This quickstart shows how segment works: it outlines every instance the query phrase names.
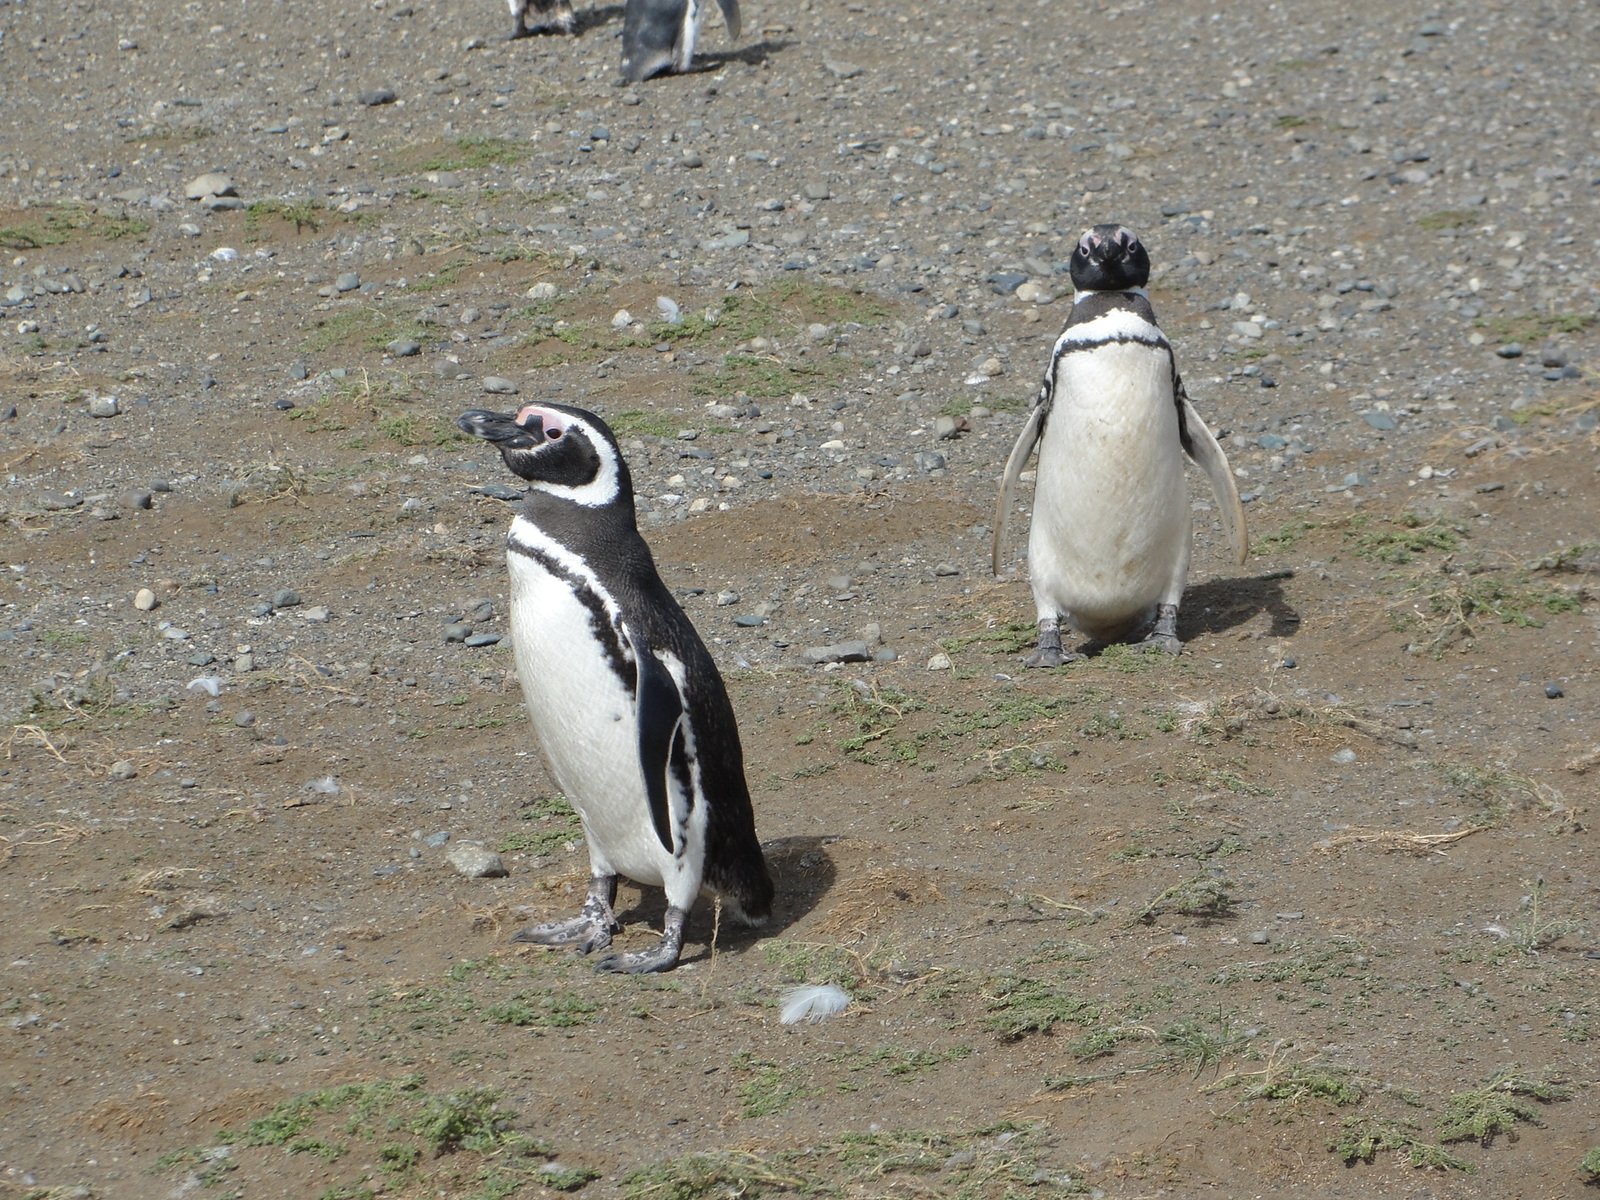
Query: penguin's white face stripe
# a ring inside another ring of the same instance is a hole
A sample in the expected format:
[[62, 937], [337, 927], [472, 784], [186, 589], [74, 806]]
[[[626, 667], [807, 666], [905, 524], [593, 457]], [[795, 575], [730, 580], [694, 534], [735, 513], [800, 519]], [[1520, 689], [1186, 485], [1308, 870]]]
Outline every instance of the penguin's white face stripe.
[[536, 480], [530, 481], [535, 489], [589, 508], [603, 507], [615, 501], [620, 492], [619, 459], [609, 440], [587, 422], [577, 418], [569, 417], [564, 419], [564, 429], [579, 431], [590, 444], [599, 460], [599, 467], [593, 479], [581, 485], [567, 485]]

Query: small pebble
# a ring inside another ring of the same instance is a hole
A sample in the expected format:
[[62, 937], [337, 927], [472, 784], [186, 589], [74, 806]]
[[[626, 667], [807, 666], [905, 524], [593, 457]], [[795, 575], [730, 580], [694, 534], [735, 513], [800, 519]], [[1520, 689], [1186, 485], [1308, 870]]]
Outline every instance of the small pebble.
[[1558, 683], [1552, 682], [1545, 685], [1544, 692], [1547, 698], [1552, 699], [1558, 699], [1564, 697], [1564, 690]]
[[159, 601], [154, 592], [148, 588], [140, 588], [135, 594], [133, 603], [136, 609], [147, 612], [158, 606]]

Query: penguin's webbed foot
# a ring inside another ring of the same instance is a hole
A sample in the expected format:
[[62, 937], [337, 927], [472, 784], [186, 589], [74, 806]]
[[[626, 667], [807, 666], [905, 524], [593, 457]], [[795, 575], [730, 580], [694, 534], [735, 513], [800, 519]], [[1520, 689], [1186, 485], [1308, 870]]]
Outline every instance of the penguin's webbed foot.
[[677, 965], [680, 957], [687, 912], [674, 906], [667, 909], [662, 939], [650, 950], [623, 954], [613, 954], [602, 959], [594, 966], [597, 972], [637, 974], [662, 972], [670, 970]]
[[578, 916], [566, 920], [527, 926], [514, 933], [511, 941], [550, 946], [575, 946], [583, 955], [606, 949], [611, 943], [613, 934], [620, 928], [613, 911], [616, 880], [615, 875], [593, 877], [583, 908]]
[[1183, 645], [1177, 633], [1177, 606], [1173, 604], [1160, 604], [1157, 609], [1157, 620], [1149, 634], [1141, 641], [1134, 644], [1133, 649], [1142, 652], [1161, 652], [1173, 655], [1180, 654]]
[[1037, 646], [1023, 661], [1026, 668], [1052, 668], [1084, 659], [1083, 653], [1063, 651], [1061, 641], [1059, 621], [1046, 618], [1038, 622], [1039, 635]]

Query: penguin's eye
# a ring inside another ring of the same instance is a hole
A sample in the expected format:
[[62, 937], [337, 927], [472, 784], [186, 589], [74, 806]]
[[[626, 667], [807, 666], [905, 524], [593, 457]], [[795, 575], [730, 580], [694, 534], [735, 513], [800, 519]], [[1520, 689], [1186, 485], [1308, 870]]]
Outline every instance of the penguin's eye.
[[1085, 235], [1080, 241], [1078, 245], [1078, 252], [1086, 255], [1091, 252], [1093, 243], [1089, 236]]
[[563, 431], [559, 428], [551, 427], [546, 430], [546, 435], [548, 439], [553, 441], [561, 438]]

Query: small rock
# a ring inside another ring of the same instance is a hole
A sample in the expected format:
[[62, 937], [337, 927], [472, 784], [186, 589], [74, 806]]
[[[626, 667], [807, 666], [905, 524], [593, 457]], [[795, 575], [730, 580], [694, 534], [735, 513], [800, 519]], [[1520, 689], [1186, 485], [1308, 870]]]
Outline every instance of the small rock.
[[208, 172], [193, 178], [185, 187], [185, 197], [192, 200], [201, 200], [207, 197], [235, 196], [235, 188], [232, 180], [227, 174], [219, 172]]
[[518, 387], [514, 382], [503, 377], [490, 375], [485, 377], [482, 381], [482, 388], [485, 393], [504, 395], [514, 395], [518, 393]]
[[392, 357], [401, 358], [414, 356], [420, 353], [421, 345], [413, 339], [399, 338], [388, 343], [385, 348]]
[[811, 665], [848, 662], [865, 662], [872, 657], [866, 642], [859, 640], [852, 640], [833, 645], [829, 645], [807, 648], [802, 655], [803, 661]]
[[359, 91], [357, 95], [358, 104], [368, 107], [374, 107], [393, 103], [396, 99], [396, 94], [392, 89], [384, 87]]
[[1249, 940], [1251, 944], [1260, 945], [1265, 945], [1270, 943], [1270, 935], [1265, 930], [1258, 930], [1253, 932], [1249, 936]]
[[1550, 682], [1545, 685], [1544, 693], [1548, 699], [1558, 699], [1564, 697], [1564, 690], [1558, 683]]
[[255, 725], [257, 718], [255, 713], [250, 710], [241, 710], [234, 716], [233, 723], [240, 728], [250, 728]]
[[1346, 765], [1355, 762], [1357, 758], [1357, 754], [1353, 749], [1346, 747], [1335, 752], [1331, 757], [1331, 761], [1340, 765]]
[[1522, 357], [1524, 350], [1520, 343], [1508, 343], [1502, 345], [1495, 350], [1496, 355], [1504, 359], [1516, 359]]
[[98, 418], [106, 418], [115, 417], [119, 412], [119, 402], [116, 396], [95, 394], [90, 396], [88, 403], [88, 412], [91, 417]]
[[445, 858], [459, 873], [468, 878], [504, 878], [508, 873], [500, 854], [476, 843], [458, 843], [450, 848]]
[[152, 611], [159, 604], [159, 600], [150, 588], [140, 588], [135, 594], [133, 602], [136, 609], [146, 612]]
[[301, 605], [302, 600], [298, 593], [290, 589], [281, 589], [273, 593], [271, 600], [273, 608], [283, 608]]
[[541, 302], [553, 299], [558, 295], [558, 289], [556, 284], [546, 281], [542, 281], [531, 286], [526, 293], [527, 298], [536, 302]]
[[330, 609], [323, 604], [305, 609], [302, 615], [303, 619], [310, 623], [327, 623], [331, 618]]
[[112, 779], [124, 781], [134, 779], [138, 773], [136, 765], [130, 760], [123, 759], [113, 763], [109, 770], [109, 774]]
[[463, 643], [472, 633], [472, 626], [460, 623], [449, 623], [444, 628], [444, 635], [446, 643]]
[[953, 665], [949, 655], [943, 652], [939, 652], [932, 656], [926, 664], [926, 669], [932, 671], [940, 671], [951, 670]]
[[495, 645], [502, 639], [499, 633], [486, 632], [472, 634], [464, 639], [464, 645], [468, 648], [480, 648]]
[[340, 273], [336, 278], [334, 285], [336, 292], [343, 293], [359, 289], [361, 285], [359, 274], [353, 271]]

